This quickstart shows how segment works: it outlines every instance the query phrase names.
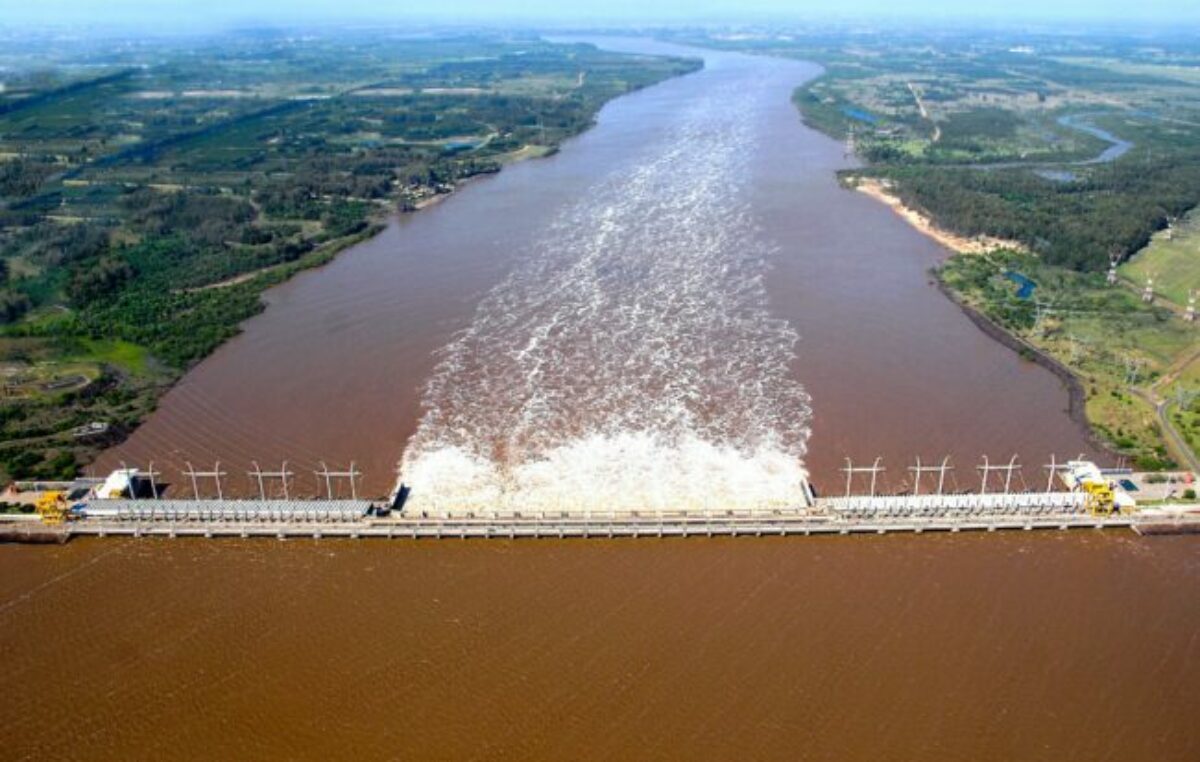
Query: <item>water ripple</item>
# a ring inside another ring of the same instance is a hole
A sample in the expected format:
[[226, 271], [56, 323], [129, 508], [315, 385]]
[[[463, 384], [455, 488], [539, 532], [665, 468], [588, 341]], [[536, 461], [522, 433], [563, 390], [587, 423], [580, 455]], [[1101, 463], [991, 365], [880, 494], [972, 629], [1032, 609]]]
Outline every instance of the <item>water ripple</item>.
[[769, 316], [763, 281], [771, 248], [747, 203], [748, 160], [756, 148], [766, 90], [741, 86], [714, 90], [674, 116], [666, 130], [606, 176], [582, 198], [556, 213], [523, 262], [482, 301], [472, 325], [447, 347], [424, 393], [424, 415], [402, 461], [402, 475], [412, 489], [412, 509], [448, 513], [487, 510], [738, 509], [797, 504], [802, 495], [810, 403], [802, 387], [788, 375], [798, 334], [787, 324]]

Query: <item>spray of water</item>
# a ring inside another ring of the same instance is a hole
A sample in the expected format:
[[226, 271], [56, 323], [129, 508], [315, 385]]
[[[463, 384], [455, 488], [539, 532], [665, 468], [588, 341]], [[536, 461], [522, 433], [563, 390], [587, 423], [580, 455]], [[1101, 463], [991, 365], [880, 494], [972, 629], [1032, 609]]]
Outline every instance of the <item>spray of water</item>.
[[768, 315], [763, 279], [770, 250], [745, 200], [748, 158], [755, 149], [755, 118], [766, 94], [751, 87], [713, 91], [673, 117], [671, 125], [626, 164], [616, 167], [580, 200], [557, 211], [527, 258], [481, 302], [472, 324], [448, 346], [424, 393], [424, 415], [401, 463], [402, 477], [412, 488], [410, 509], [440, 514], [521, 511], [739, 510], [799, 505], [806, 475], [801, 462], [808, 436], [809, 398], [788, 372], [797, 336], [787, 324]]

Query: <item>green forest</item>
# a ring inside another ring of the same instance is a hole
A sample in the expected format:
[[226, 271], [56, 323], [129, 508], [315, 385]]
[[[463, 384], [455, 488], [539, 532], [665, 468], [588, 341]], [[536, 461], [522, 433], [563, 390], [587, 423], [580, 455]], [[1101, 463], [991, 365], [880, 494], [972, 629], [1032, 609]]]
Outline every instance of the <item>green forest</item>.
[[552, 152], [564, 139], [587, 129], [601, 105], [617, 95], [696, 69], [700, 62], [610, 54], [590, 46], [549, 44], [535, 37], [499, 35], [399, 39], [383, 33], [360, 32], [293, 38], [265, 31], [203, 39], [164, 39], [123, 46], [106, 39], [71, 48], [36, 39], [0, 52], [0, 370], [5, 380], [0, 405], [0, 472], [7, 478], [69, 478], [97, 452], [130, 432], [181, 374], [238, 332], [239, 323], [263, 309], [259, 294], [301, 269], [324, 264], [341, 249], [376, 232], [390, 213], [414, 211], [473, 176], [499, 171], [505, 163]]
[[[1112, 256], [1127, 258], [1147, 245], [1153, 234], [1200, 203], [1200, 84], [1196, 74], [1200, 45], [1187, 35], [1161, 35], [1151, 41], [1115, 34], [1070, 35], [1008, 30], [993, 33], [922, 30], [883, 33], [842, 29], [828, 31], [764, 30], [727, 37], [683, 33], [680, 38], [703, 45], [817, 61], [825, 72], [797, 89], [794, 99], [806, 123], [840, 141], [849, 140], [865, 167], [843, 171], [846, 176], [884, 177], [906, 204], [924, 212], [943, 228], [967, 236], [984, 235], [1015, 241], [1048, 263], [1080, 271], [1106, 270]], [[1108, 151], [1120, 142], [1124, 150]]]

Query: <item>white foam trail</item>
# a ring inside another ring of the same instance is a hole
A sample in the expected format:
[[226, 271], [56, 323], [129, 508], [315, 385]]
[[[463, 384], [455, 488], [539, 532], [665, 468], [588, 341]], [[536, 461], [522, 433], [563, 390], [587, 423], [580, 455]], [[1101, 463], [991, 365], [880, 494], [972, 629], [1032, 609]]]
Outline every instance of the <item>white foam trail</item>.
[[746, 202], [747, 159], [755, 149], [755, 128], [765, 92], [743, 83], [710, 93], [673, 117], [668, 129], [627, 164], [616, 167], [584, 197], [557, 214], [526, 259], [482, 301], [472, 325], [447, 348], [425, 391], [423, 418], [405, 453], [401, 472], [413, 491], [411, 509], [449, 513], [488, 510], [556, 510], [578, 512], [614, 510], [742, 509], [799, 504], [802, 499], [809, 405], [805, 392], [787, 373], [797, 335], [787, 324], [769, 317], [763, 281], [769, 250]]

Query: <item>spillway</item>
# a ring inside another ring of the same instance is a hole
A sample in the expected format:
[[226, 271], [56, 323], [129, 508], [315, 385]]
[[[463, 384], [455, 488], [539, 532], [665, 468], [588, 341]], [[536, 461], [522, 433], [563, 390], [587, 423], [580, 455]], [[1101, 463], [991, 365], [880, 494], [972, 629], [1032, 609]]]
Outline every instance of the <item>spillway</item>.
[[755, 508], [803, 504], [805, 476], [802, 461], [808, 436], [809, 397], [789, 372], [799, 338], [793, 326], [768, 314], [764, 283], [773, 243], [764, 233], [747, 198], [748, 162], [761, 145], [762, 110], [775, 92], [734, 79], [706, 91], [669, 118], [654, 138], [608, 168], [589, 190], [546, 220], [515, 269], [482, 300], [471, 324], [444, 351], [423, 395], [423, 416], [405, 454], [401, 474], [412, 490], [413, 510], [469, 512], [491, 507], [582, 512], [617, 509]]

